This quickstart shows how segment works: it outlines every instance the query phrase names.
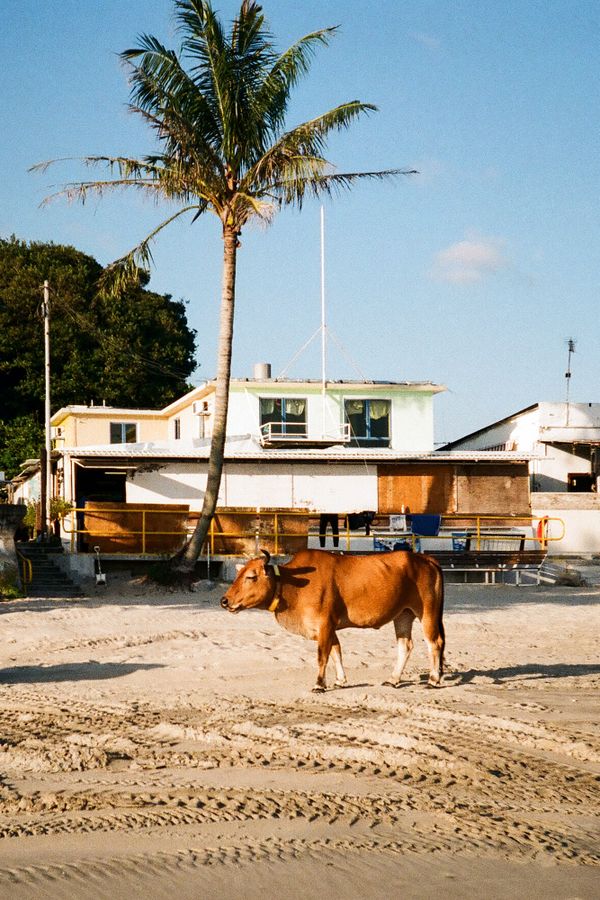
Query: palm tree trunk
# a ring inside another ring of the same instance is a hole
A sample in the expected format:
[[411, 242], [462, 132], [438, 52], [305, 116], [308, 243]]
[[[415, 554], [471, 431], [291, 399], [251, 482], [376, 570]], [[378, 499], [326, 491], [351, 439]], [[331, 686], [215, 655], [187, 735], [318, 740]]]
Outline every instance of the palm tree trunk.
[[224, 460], [231, 366], [235, 297], [237, 243], [238, 237], [237, 232], [228, 226], [224, 227], [224, 248], [219, 340], [218, 345], [215, 407], [206, 488], [201, 515], [189, 542], [174, 568], [179, 572], [188, 573], [192, 571], [204, 545], [217, 504]]

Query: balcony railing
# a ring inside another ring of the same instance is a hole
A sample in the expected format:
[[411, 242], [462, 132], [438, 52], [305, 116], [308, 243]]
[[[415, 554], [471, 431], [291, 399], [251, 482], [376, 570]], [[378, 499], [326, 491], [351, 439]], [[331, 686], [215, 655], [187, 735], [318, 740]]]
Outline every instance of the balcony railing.
[[260, 441], [263, 446], [278, 444], [283, 445], [290, 444], [322, 446], [342, 443], [345, 444], [350, 443], [351, 437], [350, 423], [346, 423], [330, 432], [319, 434], [309, 434], [306, 423], [292, 423], [280, 421], [282, 422], [268, 422], [260, 427]]

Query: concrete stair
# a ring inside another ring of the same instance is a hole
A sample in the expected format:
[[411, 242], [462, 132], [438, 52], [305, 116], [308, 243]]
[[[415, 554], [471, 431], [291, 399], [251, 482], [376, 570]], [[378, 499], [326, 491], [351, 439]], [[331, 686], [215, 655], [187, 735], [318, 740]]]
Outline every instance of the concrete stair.
[[83, 592], [62, 569], [56, 560], [63, 552], [62, 546], [58, 545], [28, 542], [24, 543], [17, 543], [17, 551], [30, 561], [32, 569], [32, 581], [24, 586], [26, 596], [55, 598], [83, 596]]

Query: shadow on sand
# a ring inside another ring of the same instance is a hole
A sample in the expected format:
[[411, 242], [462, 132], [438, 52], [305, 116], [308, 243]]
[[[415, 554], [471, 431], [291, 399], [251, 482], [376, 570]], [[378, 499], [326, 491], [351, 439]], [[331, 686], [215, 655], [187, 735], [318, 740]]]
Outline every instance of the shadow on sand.
[[50, 666], [19, 666], [0, 670], [0, 684], [11, 684], [42, 683], [76, 681], [101, 680], [119, 678], [139, 671], [163, 668], [162, 664], [153, 664], [101, 663], [94, 660], [90, 660], [85, 662]]
[[556, 679], [568, 677], [579, 677], [600, 674], [600, 664], [556, 664], [533, 663], [525, 665], [481, 670], [473, 669], [457, 673], [449, 673], [448, 678], [454, 678], [454, 684], [463, 684], [471, 682], [478, 677], [486, 677], [499, 684], [516, 679], [532, 680], [543, 679]]
[[209, 593], [189, 592], [179, 592], [175, 593], [150, 591], [146, 594], [118, 596], [112, 595], [104, 596], [98, 591], [95, 595], [73, 598], [24, 598], [0, 602], [0, 615], [18, 612], [37, 613], [75, 608], [86, 609], [98, 609], [123, 608], [141, 606], [150, 606], [157, 609], [164, 608], [170, 609], [193, 610], [200, 612], [220, 609], [220, 599], [223, 591], [221, 586], [214, 585], [209, 588]]

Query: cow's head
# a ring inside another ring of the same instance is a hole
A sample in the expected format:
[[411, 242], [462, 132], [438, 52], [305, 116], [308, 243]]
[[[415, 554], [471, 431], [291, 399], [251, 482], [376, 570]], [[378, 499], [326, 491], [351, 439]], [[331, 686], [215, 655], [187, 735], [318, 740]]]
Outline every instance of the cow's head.
[[242, 609], [257, 608], [269, 608], [275, 596], [277, 585], [277, 581], [273, 567], [269, 565], [270, 555], [267, 550], [260, 550], [264, 556], [250, 560], [247, 564], [240, 566], [236, 579], [221, 600], [221, 606], [231, 612], [238, 612]]

